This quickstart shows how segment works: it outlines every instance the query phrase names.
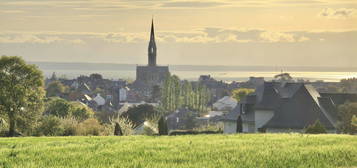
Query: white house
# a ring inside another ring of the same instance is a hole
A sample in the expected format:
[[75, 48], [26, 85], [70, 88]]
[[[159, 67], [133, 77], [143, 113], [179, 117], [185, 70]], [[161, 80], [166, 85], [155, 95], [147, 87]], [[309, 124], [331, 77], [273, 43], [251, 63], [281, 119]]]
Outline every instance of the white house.
[[127, 101], [127, 99], [128, 91], [131, 90], [127, 87], [123, 87], [119, 89], [119, 102], [123, 102]]
[[99, 92], [96, 97], [92, 99], [97, 103], [98, 106], [104, 105], [106, 103], [105, 99], [101, 96], [100, 96]]

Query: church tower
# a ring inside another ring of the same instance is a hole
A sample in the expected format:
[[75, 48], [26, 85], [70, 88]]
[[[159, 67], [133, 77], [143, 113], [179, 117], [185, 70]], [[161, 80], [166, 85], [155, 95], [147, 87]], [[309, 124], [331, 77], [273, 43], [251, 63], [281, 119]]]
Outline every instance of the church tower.
[[150, 39], [148, 49], [148, 65], [151, 66], [156, 66], [156, 52], [157, 50], [155, 41], [154, 26], [153, 20], [152, 18], [151, 30]]

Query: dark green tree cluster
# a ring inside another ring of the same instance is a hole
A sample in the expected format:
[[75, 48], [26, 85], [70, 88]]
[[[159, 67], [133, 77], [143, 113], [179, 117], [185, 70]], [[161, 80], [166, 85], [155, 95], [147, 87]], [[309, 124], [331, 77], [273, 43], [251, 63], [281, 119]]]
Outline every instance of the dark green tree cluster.
[[210, 100], [211, 96], [208, 88], [204, 85], [198, 83], [192, 84], [191, 82], [185, 81], [181, 82], [177, 76], [173, 75], [174, 76], [168, 76], [166, 80], [163, 87], [161, 97], [161, 104], [164, 109], [168, 111], [174, 111], [179, 108], [183, 107], [187, 107], [192, 110], [196, 110], [202, 112], [207, 111], [207, 105]]
[[64, 118], [65, 117], [73, 117], [81, 121], [85, 120], [89, 118], [93, 117], [94, 113], [91, 109], [84, 105], [78, 102], [70, 102], [61, 98], [55, 97], [51, 97], [46, 103], [45, 115], [46, 114]]
[[167, 125], [167, 123], [164, 116], [163, 116], [159, 119], [158, 124], [158, 129], [159, 135], [168, 135], [169, 133]]
[[310, 125], [306, 128], [305, 133], [310, 134], [320, 134], [327, 133], [325, 128], [318, 119], [314, 124]]
[[353, 116], [357, 116], [357, 104], [356, 102], [352, 103], [348, 102], [344, 104], [339, 106], [338, 109], [339, 128], [340, 131], [344, 133], [356, 134], [357, 132], [357, 124], [355, 127], [353, 120], [354, 122]]

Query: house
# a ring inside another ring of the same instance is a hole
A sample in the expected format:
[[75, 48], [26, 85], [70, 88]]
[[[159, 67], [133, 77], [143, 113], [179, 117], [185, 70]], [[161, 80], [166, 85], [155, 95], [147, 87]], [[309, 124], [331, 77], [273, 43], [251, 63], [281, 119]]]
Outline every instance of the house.
[[187, 108], [180, 108], [166, 117], [167, 121], [168, 129], [171, 130], [179, 130], [192, 129], [195, 125], [197, 115], [198, 117], [198, 112], [192, 111]]
[[128, 93], [130, 90], [128, 87], [123, 87], [119, 89], [119, 102], [123, 102], [127, 101]]
[[217, 102], [213, 103], [213, 109], [220, 111], [229, 111], [233, 109], [237, 104], [237, 100], [229, 96], [224, 96], [224, 97], [218, 100]]
[[308, 84], [300, 83], [276, 82], [264, 82], [264, 84], [258, 87], [254, 93], [248, 95], [238, 104], [236, 108], [226, 115], [223, 120], [225, 127], [225, 133], [233, 133], [237, 127], [237, 121], [239, 116], [241, 116], [243, 132], [301, 132], [308, 126], [318, 120], [324, 125], [328, 132], [337, 132], [337, 106], [347, 101], [352, 101], [357, 100], [357, 95], [346, 94], [318, 93], [315, 88]]
[[92, 99], [97, 103], [98, 106], [101, 106], [105, 104], [106, 102], [104, 98], [98, 93], [96, 97]]
[[222, 117], [220, 121], [224, 122], [223, 123], [223, 133], [228, 134], [237, 133], [237, 120], [240, 114], [240, 106], [236, 106], [235, 108], [228, 113]]

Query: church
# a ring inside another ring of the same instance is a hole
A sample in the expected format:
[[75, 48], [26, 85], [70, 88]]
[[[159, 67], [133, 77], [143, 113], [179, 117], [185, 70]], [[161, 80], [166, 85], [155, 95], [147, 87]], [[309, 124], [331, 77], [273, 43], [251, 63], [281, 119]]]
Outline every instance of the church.
[[152, 19], [150, 38], [150, 39], [148, 47], [148, 64], [144, 66], [137, 66], [136, 69], [136, 79], [134, 83], [134, 87], [144, 95], [148, 98], [152, 93], [152, 91], [155, 86], [162, 86], [166, 78], [166, 76], [170, 75], [169, 68], [168, 66], [161, 66], [157, 65], [157, 49], [155, 39], [155, 37], [154, 24]]

